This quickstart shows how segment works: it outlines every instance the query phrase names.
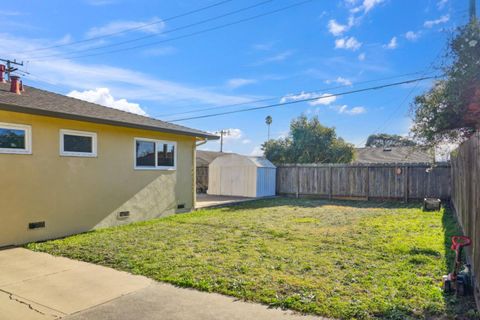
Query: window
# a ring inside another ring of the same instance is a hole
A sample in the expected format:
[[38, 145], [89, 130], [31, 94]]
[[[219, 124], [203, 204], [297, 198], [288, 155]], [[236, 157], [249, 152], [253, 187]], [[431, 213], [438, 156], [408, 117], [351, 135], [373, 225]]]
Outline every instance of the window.
[[172, 170], [176, 169], [176, 142], [153, 140], [151, 139], [135, 138], [135, 169], [149, 169]]
[[60, 155], [65, 156], [90, 157], [97, 157], [97, 137], [96, 133], [78, 131], [64, 130], [60, 130]]
[[23, 125], [4, 123], [0, 123], [0, 153], [21, 154], [31, 154], [31, 127], [27, 125]]

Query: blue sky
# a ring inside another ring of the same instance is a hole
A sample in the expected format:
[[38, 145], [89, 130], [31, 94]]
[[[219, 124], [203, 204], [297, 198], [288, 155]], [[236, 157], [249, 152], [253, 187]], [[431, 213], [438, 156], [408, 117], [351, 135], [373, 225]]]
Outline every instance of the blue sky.
[[[451, 31], [468, 19], [468, 0], [337, 0], [313, 0], [279, 12], [211, 31], [188, 36], [193, 33], [249, 18], [299, 3], [302, 0], [232, 0], [198, 13], [174, 19], [168, 18], [220, 2], [215, 0], [148, 1], [144, 0], [24, 1], [5, 2], [0, 10], [0, 57], [28, 61], [24, 68], [31, 74], [23, 76], [25, 83], [33, 86], [110, 106], [167, 120], [172, 120], [326, 95], [415, 78], [433, 74], [432, 63], [439, 60]], [[409, 106], [414, 96], [427, 89], [431, 82], [423, 82], [334, 98], [327, 98], [255, 111], [176, 122], [184, 125], [212, 132], [222, 129], [230, 129], [231, 135], [225, 139], [224, 150], [248, 154], [258, 154], [260, 145], [267, 139], [267, 130], [264, 120], [268, 114], [274, 119], [271, 129], [273, 139], [286, 135], [291, 119], [302, 114], [317, 115], [323, 124], [336, 127], [338, 135], [358, 146], [363, 144], [369, 134], [376, 132], [407, 134], [410, 126]], [[230, 13], [251, 6], [241, 12], [189, 27], [188, 25]], [[208, 142], [202, 149], [218, 150], [218, 142]], [[137, 29], [122, 33], [117, 32], [133, 28]], [[114, 53], [104, 52], [128, 48]], [[235, 107], [226, 105], [248, 103]]]

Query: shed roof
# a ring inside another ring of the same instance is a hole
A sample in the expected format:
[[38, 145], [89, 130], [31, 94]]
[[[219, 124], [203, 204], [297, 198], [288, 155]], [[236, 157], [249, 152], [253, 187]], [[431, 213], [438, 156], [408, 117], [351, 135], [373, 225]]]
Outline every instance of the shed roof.
[[232, 153], [233, 154], [225, 154], [216, 158], [215, 160], [211, 162], [211, 165], [218, 166], [254, 166], [260, 168], [276, 168], [276, 166], [267, 159], [263, 157], [258, 157], [241, 155]]
[[20, 95], [10, 92], [10, 83], [0, 83], [0, 110], [4, 110], [18, 112], [48, 116], [67, 119], [85, 121], [127, 127], [157, 131], [191, 136], [217, 140], [218, 136], [199, 130], [190, 128], [156, 119], [111, 108], [70, 97], [24, 85], [25, 91]]
[[381, 148], [370, 147], [366, 148], [355, 148], [355, 158], [354, 163], [430, 163], [433, 161], [433, 157], [430, 153], [428, 149], [417, 147], [401, 147]]

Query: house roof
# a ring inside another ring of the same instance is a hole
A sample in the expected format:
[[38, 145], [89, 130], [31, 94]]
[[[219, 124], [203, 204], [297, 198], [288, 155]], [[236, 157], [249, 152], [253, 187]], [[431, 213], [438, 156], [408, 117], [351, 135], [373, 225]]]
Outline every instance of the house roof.
[[197, 150], [196, 153], [196, 165], [199, 166], [207, 166], [214, 160], [218, 157], [221, 156], [226, 155], [231, 153], [217, 152], [213, 151], [209, 151]]
[[105, 124], [177, 134], [197, 137], [215, 140], [219, 138], [218, 136], [202, 131], [144, 116], [99, 105], [74, 98], [39, 89], [25, 85], [25, 91], [20, 95], [10, 92], [10, 83], [0, 83], [0, 110], [12, 111], [40, 115]]
[[433, 158], [428, 149], [417, 147], [401, 147], [379, 148], [370, 147], [368, 148], [355, 148], [355, 156], [354, 163], [432, 163]]

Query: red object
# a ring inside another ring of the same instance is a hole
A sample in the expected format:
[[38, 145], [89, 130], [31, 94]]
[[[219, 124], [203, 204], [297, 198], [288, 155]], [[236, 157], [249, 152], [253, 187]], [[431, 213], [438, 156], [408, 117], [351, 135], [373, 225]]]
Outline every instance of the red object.
[[6, 82], [4, 78], [4, 73], [6, 70], [6, 66], [1, 64], [0, 65], [0, 83], [4, 83]]
[[468, 246], [471, 244], [471, 240], [469, 237], [463, 236], [454, 236], [450, 239], [452, 239], [452, 244], [451, 249], [456, 252], [456, 256], [455, 258], [453, 272], [449, 274], [449, 279], [455, 282], [457, 278], [458, 272], [459, 272], [462, 265], [461, 256], [462, 258], [462, 250], [463, 248]]
[[15, 93], [20, 95], [21, 94], [20, 85], [20, 77], [16, 76], [11, 76], [11, 83], [10, 92]]
[[452, 239], [452, 244], [451, 248], [453, 251], [457, 251], [457, 249], [471, 245], [471, 240], [469, 237], [463, 236], [453, 236]]

